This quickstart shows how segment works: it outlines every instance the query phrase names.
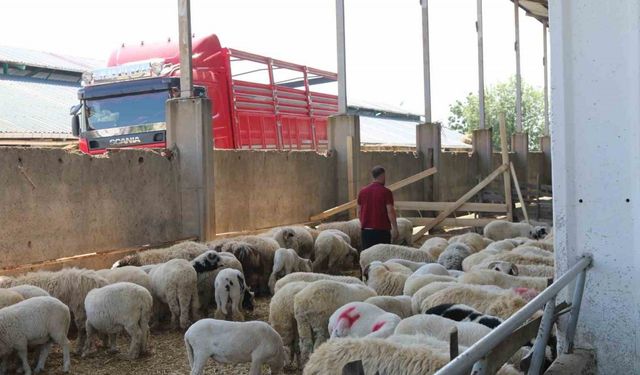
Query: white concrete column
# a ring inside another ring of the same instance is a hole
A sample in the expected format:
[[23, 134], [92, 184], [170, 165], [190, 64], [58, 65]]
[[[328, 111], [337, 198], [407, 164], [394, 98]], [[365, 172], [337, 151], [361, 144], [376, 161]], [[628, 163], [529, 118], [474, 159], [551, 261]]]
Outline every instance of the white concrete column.
[[346, 75], [346, 54], [345, 19], [344, 0], [336, 0], [336, 25], [337, 47], [338, 89], [338, 114], [347, 114], [347, 98]]
[[542, 23], [543, 35], [543, 57], [544, 79], [544, 128], [543, 135], [548, 137], [549, 133], [549, 98], [548, 75], [548, 44], [547, 40], [548, 36], [548, 27], [547, 23]]
[[476, 26], [477, 32], [478, 54], [478, 65], [479, 87], [479, 128], [482, 129], [486, 128], [485, 121], [485, 100], [484, 77], [483, 43], [482, 0], [477, 0], [477, 17]]
[[422, 35], [423, 59], [423, 69], [424, 91], [424, 107], [425, 123], [430, 123], [432, 119], [431, 96], [430, 73], [430, 48], [429, 25], [428, 4], [428, 0], [421, 0]]
[[[613, 6], [611, 2], [593, 0], [550, 1], [552, 135], [552, 146], [556, 271], [560, 275], [584, 253], [593, 253], [595, 266], [589, 270], [577, 333], [576, 348], [595, 348], [599, 374], [637, 374], [640, 362], [640, 288], [640, 160], [640, 3], [636, 0], [617, 0]], [[562, 338], [564, 331], [562, 326], [558, 335]]]
[[520, 39], [519, 4], [519, 0], [513, 0], [514, 6], [515, 41], [514, 48], [515, 46], [516, 64], [516, 122], [515, 126], [516, 132], [522, 132], [523, 119], [522, 112], [522, 90], [521, 67]]

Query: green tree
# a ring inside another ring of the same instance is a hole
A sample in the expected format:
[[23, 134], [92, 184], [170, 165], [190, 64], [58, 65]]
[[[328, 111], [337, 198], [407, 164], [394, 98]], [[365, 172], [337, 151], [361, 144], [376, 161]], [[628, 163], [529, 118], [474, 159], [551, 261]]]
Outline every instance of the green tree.
[[[516, 81], [514, 76], [507, 81], [491, 86], [486, 90], [485, 99], [486, 125], [494, 129], [493, 134], [493, 143], [495, 148], [500, 148], [498, 114], [504, 112], [506, 117], [506, 125], [508, 136], [515, 132], [515, 120], [516, 116], [515, 103]], [[522, 82], [522, 90], [523, 130], [528, 132], [530, 149], [535, 150], [539, 149], [538, 139], [542, 134], [544, 126], [544, 99], [543, 92], [524, 82]], [[477, 94], [470, 93], [462, 100], [458, 100], [450, 106], [450, 114], [448, 120], [449, 128], [468, 134], [479, 127], [479, 117], [478, 108], [479, 102]]]

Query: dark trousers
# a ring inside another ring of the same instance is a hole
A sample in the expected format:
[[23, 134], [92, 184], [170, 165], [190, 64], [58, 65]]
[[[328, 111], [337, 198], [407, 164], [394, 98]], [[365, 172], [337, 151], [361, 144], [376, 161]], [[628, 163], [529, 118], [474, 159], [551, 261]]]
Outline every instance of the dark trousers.
[[384, 243], [388, 244], [391, 243], [391, 234], [390, 230], [382, 230], [366, 229], [361, 230], [362, 250], [365, 250], [370, 247], [377, 244]]

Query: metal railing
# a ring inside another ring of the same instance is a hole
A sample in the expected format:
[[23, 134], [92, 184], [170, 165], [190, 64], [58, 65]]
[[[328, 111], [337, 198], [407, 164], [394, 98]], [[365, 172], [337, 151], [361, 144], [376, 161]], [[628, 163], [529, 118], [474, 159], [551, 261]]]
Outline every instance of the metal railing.
[[520, 310], [445, 366], [435, 373], [435, 375], [449, 375], [468, 374], [471, 368], [471, 375], [483, 375], [487, 374], [488, 363], [487, 358], [490, 352], [511, 335], [524, 324], [538, 311], [544, 307], [544, 311], [534, 346], [531, 362], [528, 372], [529, 375], [540, 375], [544, 359], [545, 350], [555, 319], [556, 298], [559, 292], [572, 282], [577, 276], [577, 281], [574, 288], [570, 316], [566, 336], [567, 346], [565, 352], [571, 353], [574, 346], [574, 340], [587, 271], [592, 262], [592, 257], [588, 255], [582, 258], [563, 275]]

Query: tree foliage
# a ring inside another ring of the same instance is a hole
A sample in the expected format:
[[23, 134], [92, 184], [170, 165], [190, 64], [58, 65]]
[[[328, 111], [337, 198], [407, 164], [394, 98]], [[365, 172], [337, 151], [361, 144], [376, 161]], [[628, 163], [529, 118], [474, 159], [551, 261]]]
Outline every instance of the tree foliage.
[[[499, 148], [500, 143], [499, 136], [499, 127], [498, 116], [501, 112], [505, 113], [507, 133], [509, 137], [515, 130], [516, 111], [515, 106], [516, 80], [513, 76], [507, 81], [491, 86], [486, 90], [485, 101], [486, 125], [493, 128], [493, 141], [494, 147]], [[529, 149], [536, 150], [540, 149], [538, 139], [542, 135], [544, 126], [544, 100], [543, 91], [523, 82], [522, 89], [523, 130], [529, 133]], [[448, 120], [449, 128], [468, 134], [479, 127], [478, 94], [470, 93], [462, 100], [458, 100], [450, 106], [450, 114]]]

